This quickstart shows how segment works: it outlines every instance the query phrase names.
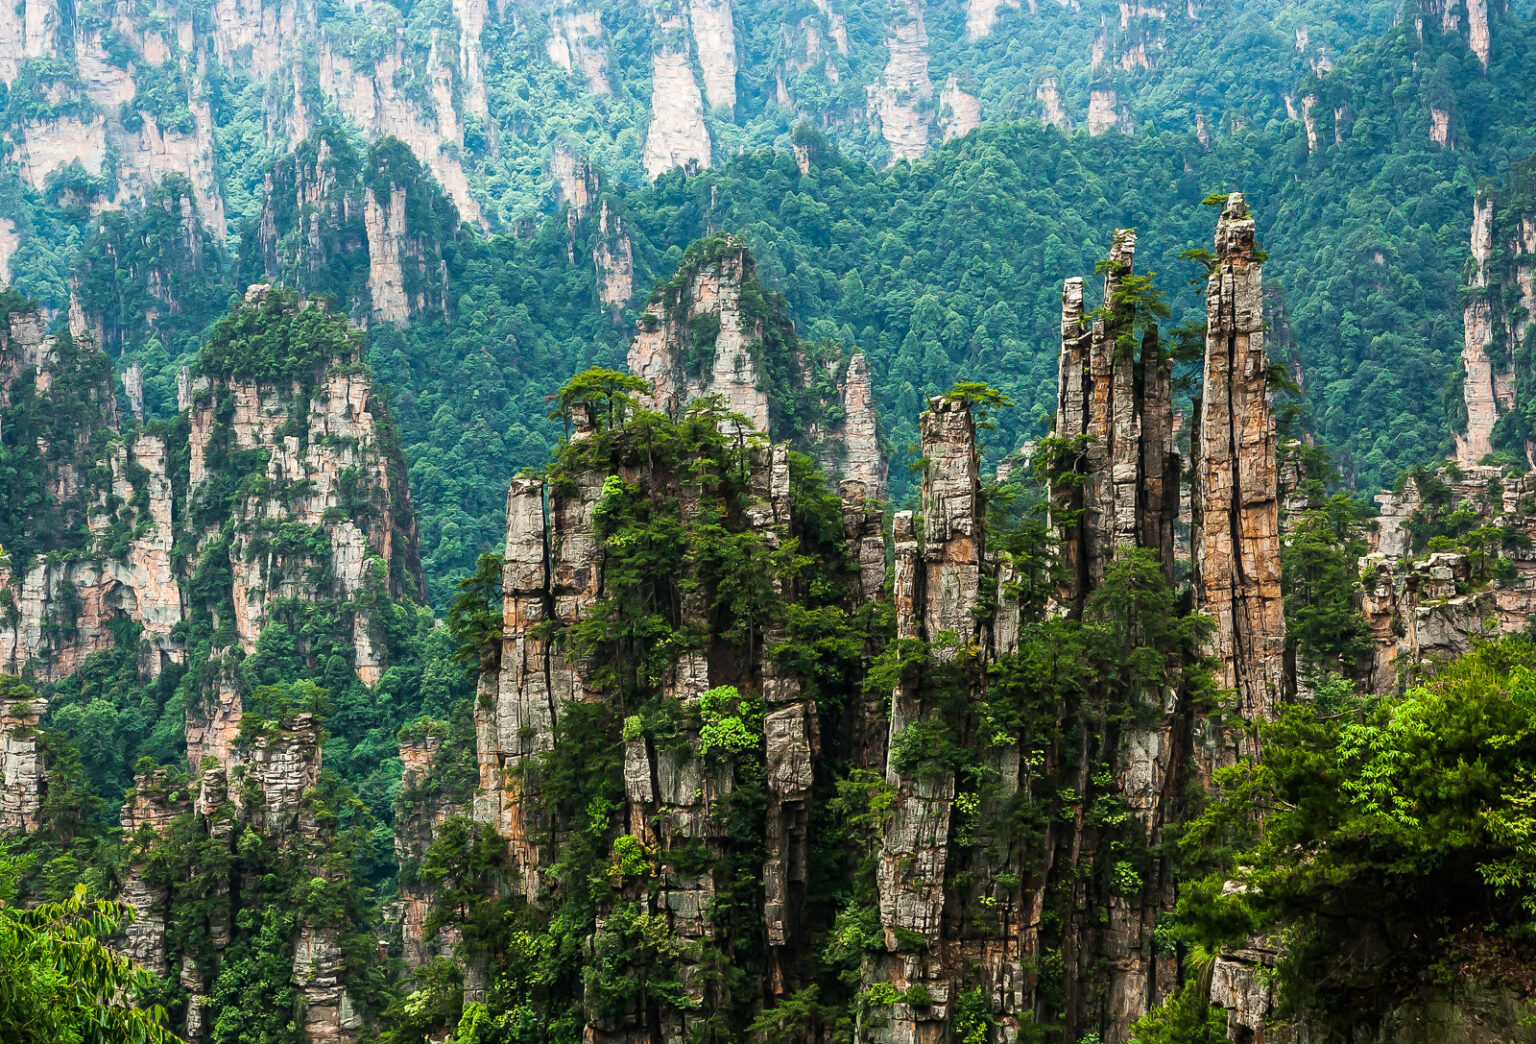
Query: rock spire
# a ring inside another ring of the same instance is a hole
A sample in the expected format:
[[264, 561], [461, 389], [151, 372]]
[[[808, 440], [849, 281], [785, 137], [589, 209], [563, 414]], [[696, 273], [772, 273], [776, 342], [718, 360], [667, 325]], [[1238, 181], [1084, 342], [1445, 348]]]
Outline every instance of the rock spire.
[[1261, 255], [1255, 251], [1255, 224], [1242, 194], [1234, 193], [1226, 201], [1215, 236], [1216, 260], [1207, 288], [1207, 330], [1203, 388], [1192, 444], [1194, 482], [1192, 531], [1195, 604], [1216, 623], [1210, 647], [1217, 660], [1219, 685], [1234, 690], [1245, 719], [1269, 719], [1286, 693], [1285, 624], [1281, 587], [1279, 513], [1274, 416], [1269, 401], [1269, 360], [1266, 353]]

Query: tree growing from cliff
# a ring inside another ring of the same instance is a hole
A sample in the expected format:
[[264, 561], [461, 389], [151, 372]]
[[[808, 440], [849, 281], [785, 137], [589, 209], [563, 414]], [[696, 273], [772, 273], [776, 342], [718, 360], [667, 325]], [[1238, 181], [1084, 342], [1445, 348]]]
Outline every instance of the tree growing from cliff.
[[611, 429], [622, 423], [639, 404], [638, 394], [650, 391], [650, 385], [642, 378], [608, 369], [593, 367], [579, 373], [563, 386], [553, 398], [556, 405], [550, 416], [564, 420], [568, 435], [579, 411], [589, 427]]

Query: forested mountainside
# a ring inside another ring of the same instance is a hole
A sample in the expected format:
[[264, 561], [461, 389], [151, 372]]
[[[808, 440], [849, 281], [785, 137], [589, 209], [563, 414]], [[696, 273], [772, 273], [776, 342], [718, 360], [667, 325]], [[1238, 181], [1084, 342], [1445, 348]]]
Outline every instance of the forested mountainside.
[[[706, 167], [743, 149], [785, 144], [795, 123], [811, 121], [874, 162], [913, 158], [985, 121], [1034, 120], [1098, 132], [1142, 126], [1213, 133], [1283, 117], [1300, 74], [1324, 69], [1354, 42], [1385, 30], [1396, 14], [1394, 0], [1138, 4], [980, 0], [931, 4], [915, 0], [681, 0], [639, 4], [609, 0], [324, 4], [295, 0], [227, 0], [206, 4], [130, 4], [21, 0], [0, 14], [0, 78], [9, 88], [4, 120], [15, 170], [4, 217], [17, 222], [37, 200], [101, 202], [139, 199], [170, 172], [188, 177], [199, 215], [221, 239], [260, 206], [263, 169], [319, 126], [344, 120], [368, 136], [392, 135], [406, 142], [471, 222], [501, 228], [549, 196], [548, 166], [567, 152], [586, 156], [628, 183], [689, 163]], [[1490, 4], [1476, 0], [1459, 17], [1487, 50]]]
[[[881, 169], [838, 124], [797, 123], [785, 148], [735, 155], [689, 177], [674, 170], [647, 184], [604, 166], [597, 150], [563, 151], [526, 168], [558, 195], [555, 214], [526, 211], [498, 232], [483, 233], [403, 127], [373, 128], [349, 118], [241, 156], [257, 165], [236, 231], [205, 222], [196, 181], [169, 174], [120, 211], [89, 195], [47, 195], [14, 183], [30, 209], [11, 266], [14, 283], [106, 348], [142, 385], [149, 416], [170, 416], [177, 376], [230, 295], [262, 280], [335, 295], [337, 308], [372, 326], [370, 358], [389, 388], [417, 497], [431, 601], [442, 610], [452, 583], [501, 532], [504, 488], [521, 467], [538, 465], [560, 434], [543, 401], [583, 365], [616, 365], [647, 288], [668, 277], [690, 241], [720, 230], [743, 235], [753, 248], [765, 287], [784, 294], [804, 338], [863, 350], [892, 461], [895, 498], [907, 498], [921, 403], [957, 380], [986, 377], [1019, 402], [992, 442], [1001, 454], [1043, 434], [1054, 380], [1055, 283], [1099, 257], [1105, 223], [1145, 228], [1141, 249], [1186, 320], [1199, 310], [1178, 288], [1200, 271], [1177, 255], [1201, 236], [1191, 217], [1205, 194], [1241, 184], [1254, 200], [1271, 261], [1276, 354], [1301, 385], [1302, 425], [1329, 444], [1350, 482], [1365, 491], [1392, 484], [1398, 471], [1453, 453], [1463, 411], [1483, 427], [1492, 393], [1464, 392], [1462, 301], [1480, 198], [1520, 192], [1516, 167], [1536, 150], [1526, 77], [1533, 28], [1518, 10], [1426, 2], [1290, 83], [1291, 116], [1122, 134], [1021, 123], [984, 125], [920, 160]], [[1000, 4], [990, 41], [1022, 32], [1038, 18], [1081, 15], [1048, 3], [1035, 15]], [[1191, 65], [1171, 61], [1125, 74], [1140, 84]], [[1514, 452], [1518, 438], [1509, 422], [1487, 435], [1489, 448]], [[1253, 63], [1240, 64], [1238, 82], [1258, 87]]]
[[[510, 483], [504, 537], [459, 589], [443, 626], [422, 608], [411, 492], [358, 330], [322, 303], [258, 284], [210, 328], [167, 422], [118, 411], [108, 356], [8, 297], [0, 423], [5, 440], [4, 619], [0, 817], [7, 878], [23, 903], [54, 902], [81, 882], [132, 907], [110, 943], [150, 975], [127, 994], [184, 1039], [203, 1041], [978, 1041], [1527, 1040], [1532, 684], [1533, 491], [1517, 468], [1485, 466], [1410, 473], [1371, 523], [1317, 448], [1277, 440], [1261, 246], [1246, 198], [1221, 195], [1199, 331], [1176, 334], [1129, 229], [1115, 231], [1096, 286], [1071, 277], [1059, 293], [1056, 419], [1028, 462], [983, 469], [981, 443], [1015, 404], [988, 384], [960, 383], [921, 412], [917, 510], [886, 511], [887, 475], [864, 355], [802, 342], [781, 299], [763, 293], [745, 240], [719, 235], [694, 243], [649, 299], [621, 371], [592, 367], [569, 380], [552, 402], [564, 433], [543, 465]], [[1192, 400], [1177, 389], [1180, 366], [1194, 367]]]
[[31, 1041], [180, 1039], [225, 1044], [814, 1041], [895, 1044], [1515, 1041], [1533, 1039], [1536, 524], [1536, 408], [1530, 396], [1536, 261], [1536, 11], [1496, 0], [1108, 3], [1097, 0], [724, 0], [319, 6], [245, 0], [189, 5], [0, 4], [0, 545], [0, 965], [0, 1027]]

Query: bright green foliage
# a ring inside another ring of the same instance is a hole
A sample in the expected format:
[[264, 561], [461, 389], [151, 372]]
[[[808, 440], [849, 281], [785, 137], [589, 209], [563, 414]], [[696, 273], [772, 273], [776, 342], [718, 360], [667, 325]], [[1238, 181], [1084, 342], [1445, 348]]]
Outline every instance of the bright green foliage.
[[493, 669], [499, 661], [503, 628], [503, 610], [501, 581], [502, 561], [501, 556], [487, 552], [478, 557], [474, 574], [458, 581], [456, 595], [448, 610], [447, 625], [455, 645], [454, 658], [469, 668], [478, 670]]
[[1203, 977], [1198, 976], [1188, 981], [1159, 1007], [1154, 1009], [1134, 1024], [1129, 1044], [1224, 1044], [1228, 1041], [1226, 1012], [1222, 1009], [1212, 1007], [1209, 998], [1209, 986]]
[[702, 723], [700, 730], [699, 756], [707, 758], [729, 759], [759, 750], [762, 733], [761, 724], [762, 712], [761, 701], [745, 697], [733, 686], [720, 686], [705, 692], [700, 698], [698, 708]]
[[217, 321], [208, 333], [198, 357], [196, 373], [218, 379], [252, 381], [283, 387], [295, 383], [308, 388], [333, 366], [354, 367], [361, 371], [365, 345], [363, 335], [343, 316], [318, 307], [304, 307], [297, 292], [273, 288], [259, 306], [238, 307]]
[[555, 397], [557, 405], [550, 415], [564, 419], [568, 429], [579, 410], [589, 429], [600, 425], [610, 428], [623, 423], [638, 404], [637, 394], [649, 391], [650, 385], [641, 378], [611, 370], [599, 368], [589, 368], [568, 381]]
[[1487, 933], [1493, 950], [1482, 974], [1496, 975], [1501, 961], [1522, 961], [1536, 930], [1536, 854], [1532, 783], [1536, 765], [1536, 650], [1524, 641], [1508, 639], [1476, 650], [1400, 698], [1368, 698], [1324, 714], [1296, 705], [1262, 731], [1263, 764], [1244, 763], [1218, 773], [1219, 795], [1183, 839], [1191, 855], [1215, 856], [1217, 870], [1187, 891], [1179, 906], [1188, 931], [1211, 948], [1254, 934], [1282, 934], [1288, 946], [1278, 968], [1283, 1003], [1315, 1012], [1338, 1030], [1369, 1019], [1440, 975], [1455, 975], [1471, 939]]
[[1359, 658], [1369, 649], [1369, 636], [1365, 619], [1354, 604], [1360, 585], [1358, 561], [1368, 550], [1363, 535], [1363, 514], [1356, 500], [1339, 493], [1321, 504], [1290, 517], [1281, 556], [1288, 640], [1296, 646], [1303, 668], [1353, 671]]
[[0, 856], [0, 993], [0, 1038], [11, 1044], [174, 1044], [179, 1039], [167, 1028], [165, 1011], [157, 1005], [135, 1007], [154, 992], [153, 976], [108, 948], [108, 943], [121, 926], [133, 917], [133, 909], [124, 903], [89, 899], [84, 885], [76, 886], [67, 898], [27, 908], [15, 906], [15, 879], [21, 868], [15, 860]]

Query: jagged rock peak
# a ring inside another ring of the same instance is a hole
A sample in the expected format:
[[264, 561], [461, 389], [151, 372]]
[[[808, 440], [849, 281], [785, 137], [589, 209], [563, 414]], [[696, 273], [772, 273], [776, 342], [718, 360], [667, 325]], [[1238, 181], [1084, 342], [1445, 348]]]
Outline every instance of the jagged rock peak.
[[732, 430], [751, 430], [790, 441], [816, 458], [828, 475], [862, 481], [869, 499], [884, 499], [888, 473], [873, 401], [872, 373], [861, 351], [845, 358], [837, 346], [828, 342], [809, 343], [800, 339], [781, 296], [767, 291], [756, 280], [755, 263], [746, 241], [731, 235], [719, 235], [693, 243], [685, 254], [675, 275], [652, 293], [628, 353], [629, 370], [649, 383], [646, 405], [675, 417], [703, 396], [721, 396], [727, 409], [745, 420], [727, 421]]
[[763, 317], [745, 315], [742, 306], [743, 287], [754, 281], [754, 262], [745, 241], [725, 234], [691, 245], [674, 278], [653, 292], [629, 351], [629, 371], [651, 382], [650, 406], [677, 417], [690, 402], [707, 395], [721, 395], [730, 412], [740, 415], [754, 431], [769, 432], [769, 403], [757, 357], [764, 334]]
[[1235, 690], [1246, 719], [1268, 719], [1286, 690], [1284, 615], [1280, 579], [1278, 480], [1274, 416], [1270, 406], [1263, 308], [1262, 266], [1254, 244], [1255, 224], [1242, 193], [1232, 193], [1226, 201], [1215, 235], [1216, 260], [1207, 285], [1207, 326], [1204, 391], [1200, 401], [1198, 434], [1194, 439], [1193, 564], [1197, 605], [1216, 622], [1211, 648], [1218, 661], [1218, 684]]
[[1133, 303], [1122, 298], [1122, 284], [1133, 271], [1136, 236], [1134, 230], [1124, 229], [1115, 232], [1105, 275], [1102, 317], [1089, 323], [1085, 314], [1083, 279], [1067, 279], [1063, 289], [1056, 434], [1065, 455], [1063, 481], [1054, 482], [1053, 509], [1064, 570], [1057, 600], [1070, 612], [1080, 612], [1089, 593], [1102, 582], [1110, 561], [1119, 547], [1145, 547], [1155, 552], [1170, 580], [1174, 574], [1173, 530], [1178, 501], [1179, 458], [1174, 450], [1170, 360], [1163, 354], [1155, 325], [1147, 327], [1138, 346], [1134, 340]]

